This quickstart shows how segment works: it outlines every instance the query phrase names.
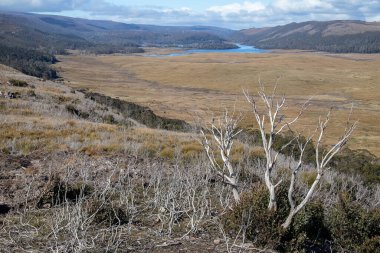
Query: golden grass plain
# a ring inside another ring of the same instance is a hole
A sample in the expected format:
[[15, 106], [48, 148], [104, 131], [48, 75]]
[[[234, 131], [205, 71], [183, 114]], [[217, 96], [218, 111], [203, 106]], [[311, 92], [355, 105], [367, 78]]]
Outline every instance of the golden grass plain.
[[255, 126], [249, 111], [249, 105], [243, 96], [242, 89], [248, 89], [253, 95], [258, 87], [259, 77], [269, 90], [279, 77], [278, 93], [283, 93], [288, 97], [289, 106], [286, 108], [290, 116], [297, 114], [297, 108], [307, 99], [312, 96], [312, 104], [302, 118], [299, 128], [305, 134], [314, 130], [320, 114], [324, 115], [330, 107], [334, 107], [333, 118], [327, 136], [327, 142], [332, 142], [343, 131], [352, 103], [355, 109], [351, 118], [360, 122], [349, 145], [353, 149], [366, 149], [379, 156], [380, 152], [380, 55], [346, 54], [342, 55], [307, 52], [287, 51], [278, 51], [266, 54], [227, 54], [219, 53], [199, 54], [171, 57], [166, 56], [154, 57], [148, 55], [166, 53], [171, 51], [151, 49], [144, 55], [103, 55], [99, 56], [74, 54], [59, 57], [58, 70], [69, 86], [85, 88], [147, 106], [159, 115], [192, 121], [198, 114], [218, 112], [225, 108], [236, 108], [246, 116], [243, 125], [248, 126]]

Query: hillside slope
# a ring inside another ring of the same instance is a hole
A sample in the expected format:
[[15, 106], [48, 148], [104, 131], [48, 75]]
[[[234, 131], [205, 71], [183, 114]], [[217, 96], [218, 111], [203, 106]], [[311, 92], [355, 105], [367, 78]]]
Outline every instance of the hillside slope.
[[235, 40], [241, 41], [248, 44], [252, 44], [260, 48], [273, 49], [291, 49], [314, 50], [341, 53], [380, 53], [380, 22], [347, 21], [329, 21], [321, 22], [313, 21], [298, 23], [293, 23], [281, 26], [262, 28], [255, 28], [242, 30], [234, 35]]
[[[0, 64], [0, 91], [14, 96], [0, 96], [0, 225], [0, 246], [3, 252], [48, 252], [52, 250], [59, 252], [157, 252], [207, 252], [223, 253], [234, 247], [239, 252], [267, 252], [271, 248], [279, 252], [299, 252], [304, 249], [330, 249], [322, 252], [355, 252], [374, 252], [378, 249], [380, 189], [377, 181], [364, 182], [360, 176], [342, 171], [345, 165], [351, 168], [356, 164], [365, 169], [369, 165], [377, 166], [375, 158], [363, 152], [350, 153], [333, 162], [331, 169], [326, 171], [323, 182], [308, 206], [294, 218], [294, 225], [283, 237], [277, 233], [288, 209], [285, 181], [279, 188], [279, 212], [267, 211], [268, 196], [263, 184], [263, 151], [260, 147], [254, 131], [244, 131], [235, 141], [231, 154], [231, 161], [238, 174], [242, 202], [233, 204], [230, 188], [210, 168], [202, 146], [198, 141], [201, 137], [195, 132], [179, 132], [148, 128], [138, 123], [133, 114], [116, 107], [113, 99], [105, 103], [94, 97], [101, 94], [89, 94], [80, 90], [74, 90], [59, 81], [45, 81], [24, 75]], [[306, 165], [300, 173], [297, 188], [297, 198], [307, 191], [314, 174], [312, 165]], [[276, 181], [286, 176], [290, 160], [280, 158], [278, 164], [283, 172], [276, 177]], [[144, 109], [135, 105], [128, 109]], [[247, 236], [239, 236], [244, 228]], [[288, 140], [278, 138], [283, 143]]]
[[49, 79], [56, 78], [57, 74], [50, 64], [56, 63], [55, 54], [65, 54], [67, 49], [80, 50], [84, 53], [104, 54], [121, 53], [141, 53], [145, 51], [139, 46], [144, 45], [164, 47], [171, 46], [178, 46], [192, 48], [235, 48], [234, 44], [226, 43], [226, 38], [234, 32], [227, 29], [197, 26], [193, 27], [163, 27], [159, 26], [127, 24], [109, 21], [90, 20], [58, 16], [32, 14], [24, 13], [0, 12], [0, 63], [16, 68], [26, 74]]
[[[35, 46], [32, 42], [37, 42], [43, 46], [45, 44], [37, 39], [45, 36], [49, 39], [45, 42], [51, 46], [62, 40], [66, 42], [73, 41], [78, 44], [61, 45], [64, 47], [80, 47], [78, 48], [88, 47], [90, 43], [99, 44], [124, 45], [135, 46], [145, 44], [150, 44], [160, 46], [168, 46], [180, 44], [187, 47], [193, 47], [200, 48], [213, 46], [217, 48], [234, 47], [230, 44], [225, 44], [225, 38], [232, 34], [232, 30], [214, 27], [192, 26], [187, 27], [183, 26], [160, 26], [148, 25], [128, 24], [110, 21], [92, 20], [59, 16], [22, 13], [0, 13], [0, 27], [4, 35], [10, 32], [17, 35], [21, 31], [27, 30], [28, 33], [40, 33], [28, 35], [33, 39], [29, 42], [24, 36], [24, 42], [31, 46]], [[57, 41], [50, 41], [55, 38]]]

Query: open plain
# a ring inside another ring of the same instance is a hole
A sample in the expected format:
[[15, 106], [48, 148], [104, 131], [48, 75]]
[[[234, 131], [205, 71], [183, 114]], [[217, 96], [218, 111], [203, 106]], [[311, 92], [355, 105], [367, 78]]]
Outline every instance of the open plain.
[[331, 54], [296, 51], [277, 51], [265, 54], [225, 54], [221, 53], [197, 54], [171, 57], [164, 55], [173, 51], [169, 49], [148, 49], [145, 54], [133, 55], [82, 55], [75, 53], [57, 57], [61, 61], [55, 66], [68, 86], [84, 88], [148, 106], [158, 115], [192, 121], [199, 115], [221, 111], [226, 107], [231, 110], [242, 111], [246, 116], [243, 123], [246, 127], [255, 126], [251, 115], [249, 105], [245, 100], [242, 90], [245, 89], [253, 93], [257, 90], [259, 78], [268, 89], [272, 88], [278, 78], [277, 94], [286, 94], [288, 104], [288, 115], [295, 115], [300, 107], [308, 98], [312, 97], [312, 103], [302, 118], [302, 126], [298, 129], [306, 135], [315, 129], [319, 117], [324, 115], [333, 106], [333, 120], [328, 133], [329, 140], [336, 139], [343, 130], [352, 105], [354, 109], [350, 119], [359, 121], [359, 125], [349, 145], [353, 149], [367, 149], [376, 155], [380, 155], [380, 116], [380, 55], [344, 54]]

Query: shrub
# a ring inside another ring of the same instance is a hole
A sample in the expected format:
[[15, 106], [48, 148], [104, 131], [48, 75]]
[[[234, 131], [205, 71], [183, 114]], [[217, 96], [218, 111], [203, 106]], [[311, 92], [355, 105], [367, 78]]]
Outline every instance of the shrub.
[[117, 123], [117, 122], [112, 114], [108, 114], [103, 117], [103, 122], [109, 124], [113, 124]]
[[331, 166], [338, 171], [350, 174], [356, 174], [360, 175], [364, 182], [371, 184], [376, 184], [380, 183], [380, 163], [378, 158], [366, 150], [351, 150], [347, 148], [343, 152], [332, 159]]
[[128, 224], [127, 223], [129, 222], [129, 218], [123, 207], [119, 206], [114, 206], [114, 203], [102, 203], [98, 201], [94, 201], [92, 204], [91, 209], [91, 213], [95, 213], [93, 222], [100, 224], [103, 224], [107, 226]]
[[322, 202], [316, 200], [311, 202], [302, 210], [296, 215], [292, 225], [283, 238], [283, 242], [284, 246], [283, 250], [287, 251], [308, 252], [330, 252], [330, 246], [331, 237], [330, 232], [326, 224], [325, 219], [325, 214], [324, 207]]
[[380, 236], [377, 236], [366, 240], [358, 249], [358, 252], [363, 253], [376, 253], [380, 252]]
[[82, 110], [77, 109], [74, 105], [70, 104], [68, 105], [66, 105], [66, 110], [70, 113], [79, 117], [85, 119], [89, 118], [89, 113], [81, 111]]
[[240, 203], [231, 211], [223, 217], [223, 222], [226, 230], [230, 232], [233, 237], [243, 224], [247, 227], [246, 234], [247, 238], [253, 242], [258, 246], [271, 248], [281, 252], [324, 252], [328, 250], [330, 246], [329, 242], [331, 238], [328, 228], [325, 223], [325, 215], [322, 203], [317, 201], [311, 202], [302, 210], [295, 217], [291, 227], [286, 230], [281, 229], [281, 225], [285, 220], [289, 210], [287, 202], [287, 188], [285, 182], [277, 189], [278, 203], [278, 208], [277, 212], [269, 211], [267, 206], [269, 199], [267, 188], [263, 184], [258, 184], [253, 191], [242, 194]]
[[145, 141], [141, 146], [139, 149], [139, 153], [141, 156], [154, 157], [156, 156], [158, 151], [160, 150], [160, 145], [159, 147], [158, 143], [150, 141]]
[[73, 184], [67, 184], [62, 182], [58, 179], [56, 179], [47, 190], [40, 198], [37, 204], [37, 207], [42, 207], [58, 205], [66, 201], [75, 202], [81, 197], [91, 194], [93, 190], [91, 186], [79, 183]]
[[342, 251], [356, 251], [360, 249], [367, 249], [373, 245], [373, 239], [380, 236], [380, 212], [378, 208], [370, 211], [365, 210], [360, 204], [354, 202], [348, 194], [341, 194], [339, 198], [339, 204], [332, 210], [328, 216], [328, 221], [335, 249]]
[[36, 92], [35, 94], [34, 90], [28, 90], [27, 92], [27, 96], [32, 97], [36, 97]]
[[199, 156], [203, 152], [203, 148], [199, 143], [195, 142], [187, 142], [183, 144], [182, 143], [181, 151], [183, 158], [187, 161], [188, 161]]
[[300, 178], [309, 188], [312, 185], [315, 180], [317, 176], [317, 172], [315, 171], [302, 171], [300, 174]]
[[[224, 216], [223, 220], [226, 230], [233, 234], [237, 232], [243, 224], [246, 224], [247, 228], [246, 234], [247, 238], [259, 246], [263, 246], [277, 249], [281, 242], [282, 233], [280, 226], [285, 217], [288, 207], [282, 203], [278, 203], [279, 208], [278, 212], [268, 211], [267, 207], [269, 199], [268, 191], [264, 185], [260, 184], [252, 191], [242, 194], [240, 203], [231, 211]], [[284, 187], [282, 187], [278, 196], [284, 196]], [[285, 198], [280, 197], [279, 200], [283, 199]]]
[[175, 156], [175, 152], [174, 148], [170, 147], [164, 147], [160, 153], [160, 156], [163, 158], [170, 159], [168, 160], [173, 160]]
[[254, 146], [249, 149], [249, 153], [248, 155], [250, 160], [263, 159], [265, 159], [265, 152], [263, 148], [259, 146]]
[[29, 84], [25, 81], [13, 79], [10, 79], [9, 82], [12, 85], [18, 87], [27, 87]]

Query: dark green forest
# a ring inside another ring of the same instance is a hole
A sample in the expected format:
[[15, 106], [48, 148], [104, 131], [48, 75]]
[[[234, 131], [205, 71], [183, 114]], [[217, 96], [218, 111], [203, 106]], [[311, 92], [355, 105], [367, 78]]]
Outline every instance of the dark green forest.
[[324, 37], [317, 34], [312, 36], [303, 34], [294, 34], [281, 39], [271, 39], [259, 41], [250, 41], [257, 47], [265, 49], [294, 49], [309, 50], [322, 51], [336, 53], [380, 53], [380, 33], [367, 32], [359, 35], [355, 34], [356, 35], [328, 36]]
[[11, 47], [0, 44], [0, 63], [9, 66], [18, 70], [26, 74], [42, 78], [48, 79], [52, 79], [57, 78], [57, 73], [50, 65], [55, 63], [57, 61], [54, 55], [35, 50], [18, 47]]

